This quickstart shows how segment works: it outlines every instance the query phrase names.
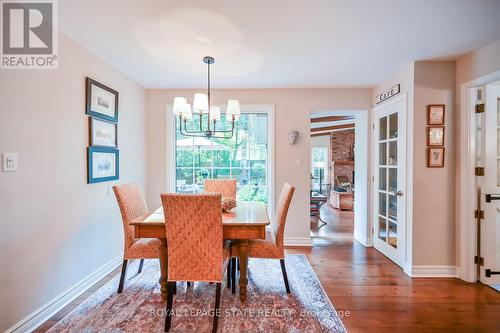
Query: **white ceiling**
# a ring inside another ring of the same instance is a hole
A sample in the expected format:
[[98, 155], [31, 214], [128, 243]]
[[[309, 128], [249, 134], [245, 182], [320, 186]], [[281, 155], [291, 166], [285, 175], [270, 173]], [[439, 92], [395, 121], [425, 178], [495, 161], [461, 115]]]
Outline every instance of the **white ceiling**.
[[500, 38], [500, 0], [313, 0], [184, 1], [180, 0], [59, 0], [61, 29], [64, 33], [146, 88], [198, 88], [206, 85], [206, 68], [202, 61], [202, 56], [209, 55], [216, 57], [212, 82], [215, 88], [335, 87], [367, 87], [380, 83], [403, 65], [413, 60], [452, 59]]

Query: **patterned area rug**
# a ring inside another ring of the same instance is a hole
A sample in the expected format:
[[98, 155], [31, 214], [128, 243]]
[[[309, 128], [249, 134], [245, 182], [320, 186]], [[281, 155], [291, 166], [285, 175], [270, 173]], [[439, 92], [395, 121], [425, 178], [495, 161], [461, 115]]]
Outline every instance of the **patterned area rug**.
[[[285, 260], [292, 294], [286, 293], [278, 260], [250, 259], [249, 266], [248, 300], [244, 303], [240, 302], [238, 292], [234, 295], [223, 285], [218, 332], [345, 332], [345, 328], [322, 287], [307, 259], [304, 255], [287, 255]], [[48, 331], [51, 332], [163, 332], [166, 304], [160, 296], [158, 280], [159, 274], [159, 263], [155, 260], [146, 260], [142, 274], [132, 274], [137, 271], [137, 261], [128, 267], [129, 277], [126, 281], [123, 294], [116, 294], [119, 276], [115, 277], [92, 295]], [[210, 332], [215, 298], [215, 284], [197, 283], [188, 288], [185, 283], [179, 283], [174, 300], [174, 316], [170, 332]]]

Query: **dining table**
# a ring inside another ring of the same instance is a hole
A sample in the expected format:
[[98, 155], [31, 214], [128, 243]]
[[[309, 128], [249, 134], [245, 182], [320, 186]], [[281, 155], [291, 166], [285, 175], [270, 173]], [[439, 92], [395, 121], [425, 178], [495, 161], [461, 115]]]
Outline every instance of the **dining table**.
[[[253, 239], [265, 239], [266, 235], [266, 228], [270, 223], [266, 206], [263, 202], [243, 201], [238, 201], [237, 206], [228, 212], [222, 212], [223, 236], [224, 240], [231, 240], [238, 248], [240, 268], [239, 285], [239, 296], [242, 301], [247, 300], [247, 290], [248, 280], [247, 276], [248, 260], [248, 251], [249, 241]], [[129, 225], [133, 226], [135, 238], [155, 238], [161, 240], [160, 267], [161, 272], [159, 281], [161, 294], [165, 300], [167, 297], [167, 277], [168, 261], [166, 231], [167, 223], [165, 223], [165, 218], [162, 207], [159, 208], [133, 220], [129, 221]]]

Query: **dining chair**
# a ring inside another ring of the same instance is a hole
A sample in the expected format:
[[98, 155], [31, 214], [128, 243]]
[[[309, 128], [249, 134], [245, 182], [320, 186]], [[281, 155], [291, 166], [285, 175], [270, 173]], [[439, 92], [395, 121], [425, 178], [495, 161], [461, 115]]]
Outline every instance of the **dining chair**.
[[[289, 208], [295, 189], [296, 188], [287, 183], [285, 183], [282, 189], [278, 202], [277, 209], [275, 215], [274, 227], [266, 228], [266, 235], [265, 239], [253, 240], [249, 240], [248, 253], [248, 258], [279, 259], [286, 290], [287, 293], [290, 293], [290, 289], [285, 265], [284, 240], [284, 232], [287, 215]], [[237, 265], [236, 260], [238, 256], [238, 248], [237, 244], [234, 244], [231, 249], [231, 266], [236, 267]], [[236, 269], [232, 269], [232, 281], [231, 285], [233, 295], [235, 292], [236, 279], [235, 276]]]
[[219, 193], [222, 197], [231, 198], [236, 200], [236, 196], [237, 184], [236, 179], [205, 179], [204, 192], [207, 193]]
[[161, 198], [166, 222], [166, 235], [168, 246], [168, 259], [169, 267], [167, 277], [167, 307], [165, 325], [165, 332], [170, 331], [172, 318], [173, 296], [176, 282], [191, 281], [216, 283], [215, 308], [212, 328], [212, 332], [216, 332], [220, 307], [221, 284], [230, 259], [230, 247], [229, 242], [223, 243], [223, 232], [220, 194], [195, 194], [191, 195], [185, 194], [162, 194]]
[[[221, 194], [222, 197], [231, 198], [236, 200], [237, 187], [237, 183], [236, 179], [205, 179], [204, 192], [207, 193], [216, 193]], [[230, 260], [228, 268], [227, 281], [226, 285], [229, 289], [232, 285], [232, 280], [231, 276], [235, 274], [235, 268]]]
[[144, 195], [137, 184], [126, 184], [124, 185], [118, 185], [113, 187], [114, 192], [119, 206], [122, 218], [124, 234], [124, 253], [120, 280], [117, 293], [121, 293], [123, 290], [127, 267], [128, 260], [135, 259], [140, 259], [138, 274], [142, 273], [144, 259], [159, 259], [161, 248], [161, 243], [160, 239], [148, 238], [135, 239], [133, 226], [129, 225], [129, 221], [139, 217], [147, 213], [147, 207]]

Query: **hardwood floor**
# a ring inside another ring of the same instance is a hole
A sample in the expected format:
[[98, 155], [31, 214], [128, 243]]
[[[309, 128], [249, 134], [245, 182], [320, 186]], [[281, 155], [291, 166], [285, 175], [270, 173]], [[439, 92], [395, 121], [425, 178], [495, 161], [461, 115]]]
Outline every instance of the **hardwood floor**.
[[[467, 283], [457, 279], [416, 278], [412, 279], [404, 274], [401, 269], [373, 248], [366, 248], [352, 239], [353, 222], [353, 212], [340, 212], [325, 206], [322, 211], [322, 217], [329, 224], [319, 228], [315, 222], [311, 222], [314, 245], [313, 249], [295, 248], [286, 249], [286, 253], [304, 253], [308, 258], [329, 297], [349, 332], [500, 332], [500, 293], [479, 283]], [[36, 332], [44, 332], [111, 278], [120, 273], [118, 268], [40, 327]]]
[[452, 278], [410, 278], [397, 266], [373, 248], [366, 248], [352, 239], [353, 216], [351, 212], [340, 212], [328, 207], [323, 207], [322, 218], [330, 224], [317, 230], [317, 223], [311, 223], [314, 245], [313, 249], [287, 249], [287, 253], [305, 253], [319, 278], [325, 290], [337, 311], [342, 314], [349, 310], [349, 315], [342, 318], [348, 332], [394, 332], [398, 330], [402, 332], [500, 332], [500, 293], [491, 288], [479, 283], [468, 283]]

